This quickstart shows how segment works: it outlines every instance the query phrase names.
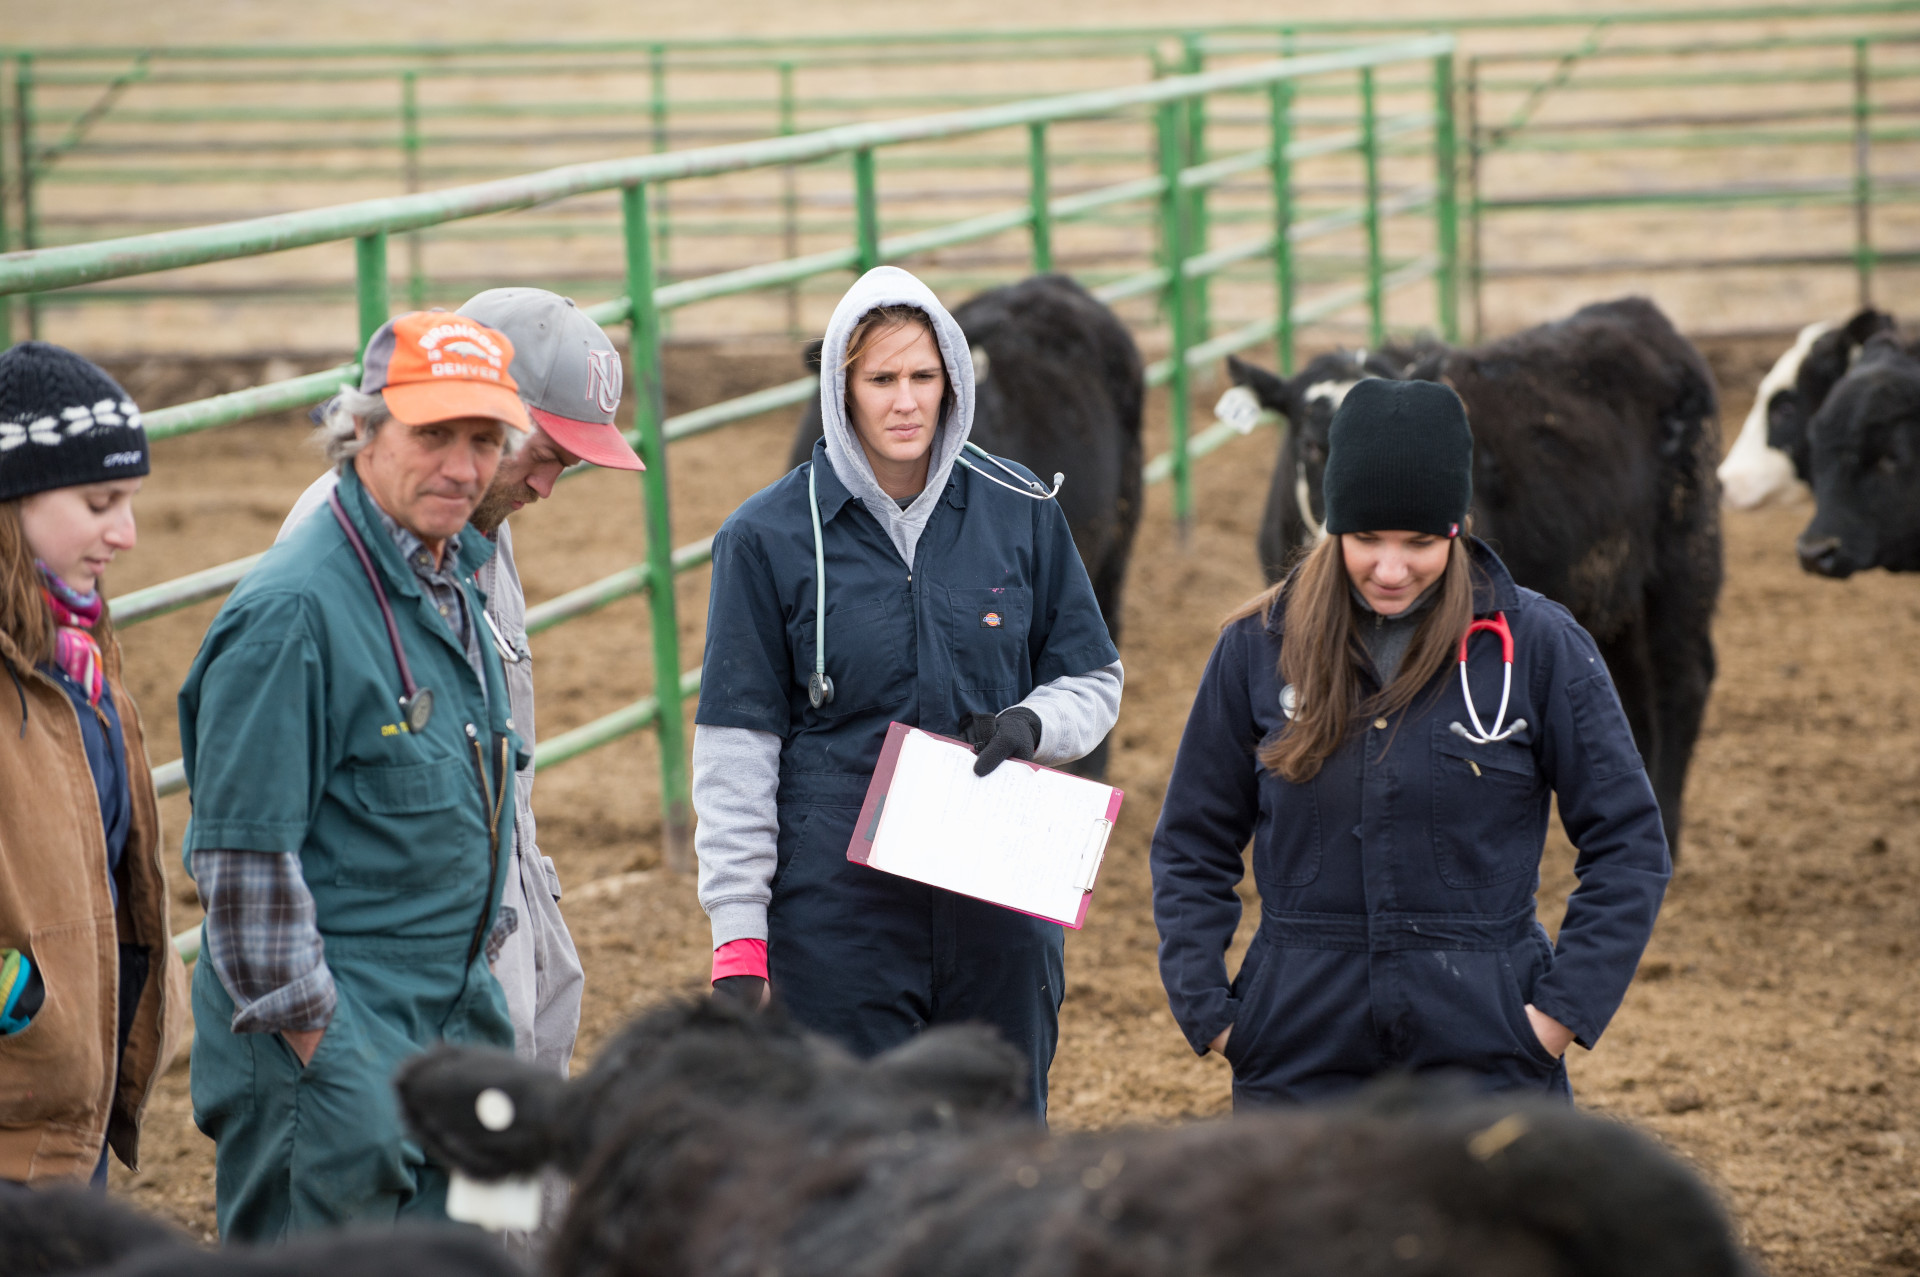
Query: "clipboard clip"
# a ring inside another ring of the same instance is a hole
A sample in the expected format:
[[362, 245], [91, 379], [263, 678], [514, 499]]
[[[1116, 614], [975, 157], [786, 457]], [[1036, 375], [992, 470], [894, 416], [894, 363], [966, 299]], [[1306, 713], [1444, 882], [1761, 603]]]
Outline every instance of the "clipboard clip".
[[1091, 892], [1104, 859], [1104, 852], [1112, 827], [1112, 822], [1104, 818], [1096, 818], [1093, 822], [1094, 828], [1087, 853], [1083, 854], [1080, 872], [1075, 885], [1083, 894]]

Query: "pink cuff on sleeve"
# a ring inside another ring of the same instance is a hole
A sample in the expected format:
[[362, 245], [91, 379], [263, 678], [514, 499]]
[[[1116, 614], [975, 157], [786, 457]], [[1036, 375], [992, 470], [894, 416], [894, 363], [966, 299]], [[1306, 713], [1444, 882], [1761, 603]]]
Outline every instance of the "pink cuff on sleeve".
[[745, 975], [768, 979], [767, 941], [760, 939], [742, 938], [728, 942], [714, 951], [711, 980], [715, 982], [725, 977]]

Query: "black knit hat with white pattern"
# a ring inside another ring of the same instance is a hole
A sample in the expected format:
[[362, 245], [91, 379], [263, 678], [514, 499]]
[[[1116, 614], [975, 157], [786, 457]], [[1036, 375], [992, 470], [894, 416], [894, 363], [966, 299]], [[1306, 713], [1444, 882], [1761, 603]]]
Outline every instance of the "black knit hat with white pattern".
[[76, 353], [51, 343], [29, 341], [0, 352], [0, 502], [64, 487], [146, 476], [150, 470], [149, 448], [138, 408], [109, 374]]

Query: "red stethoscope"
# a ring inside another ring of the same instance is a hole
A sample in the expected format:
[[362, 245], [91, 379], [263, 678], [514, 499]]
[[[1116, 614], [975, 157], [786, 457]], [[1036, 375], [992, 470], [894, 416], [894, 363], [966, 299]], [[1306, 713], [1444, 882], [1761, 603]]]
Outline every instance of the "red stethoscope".
[[[1449, 725], [1452, 732], [1473, 743], [1488, 744], [1504, 741], [1527, 726], [1525, 719], [1516, 719], [1512, 724], [1502, 727], [1510, 698], [1514, 653], [1514, 640], [1504, 612], [1498, 612], [1490, 619], [1482, 618], [1471, 622], [1459, 645], [1458, 660], [1462, 693], [1473, 728], [1471, 732], [1458, 720]], [[1501, 641], [1503, 668], [1503, 683], [1501, 699], [1491, 732], [1484, 726], [1477, 712], [1469, 684], [1467, 667], [1469, 643], [1474, 633], [1484, 631], [1495, 634]]]

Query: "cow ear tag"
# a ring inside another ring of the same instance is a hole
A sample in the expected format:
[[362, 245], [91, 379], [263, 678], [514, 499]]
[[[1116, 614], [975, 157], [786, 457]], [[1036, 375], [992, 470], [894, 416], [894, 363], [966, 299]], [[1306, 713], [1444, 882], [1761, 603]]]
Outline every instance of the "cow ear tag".
[[430, 689], [420, 687], [412, 696], [399, 698], [399, 704], [411, 732], [416, 733], [424, 731], [431, 719], [433, 711], [433, 695]]

